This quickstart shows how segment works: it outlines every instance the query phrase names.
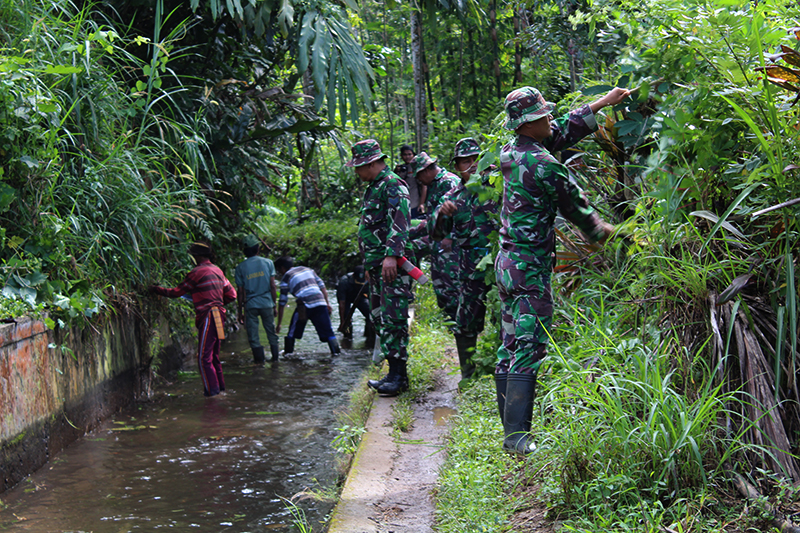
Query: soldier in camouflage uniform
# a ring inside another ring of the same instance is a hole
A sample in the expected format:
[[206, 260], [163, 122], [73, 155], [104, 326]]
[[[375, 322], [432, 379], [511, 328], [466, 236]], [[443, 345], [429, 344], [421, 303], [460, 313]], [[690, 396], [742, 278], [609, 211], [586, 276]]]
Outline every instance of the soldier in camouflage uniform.
[[380, 346], [389, 365], [389, 372], [382, 380], [370, 380], [369, 386], [376, 389], [380, 394], [393, 396], [409, 388], [406, 366], [408, 357], [408, 304], [410, 295], [410, 277], [401, 271], [398, 276], [397, 259], [410, 256], [411, 250], [408, 238], [409, 226], [409, 196], [405, 182], [392, 172], [385, 163], [385, 157], [377, 141], [371, 139], [356, 143], [352, 148], [353, 159], [347, 163], [367, 185], [363, 200], [358, 235], [360, 248], [369, 277], [371, 312], [373, 321], [380, 338]]
[[[430, 243], [431, 265], [431, 278], [438, 305], [451, 321], [455, 321], [459, 293], [458, 284], [458, 252], [451, 238], [446, 238], [439, 241]], [[424, 152], [417, 154], [411, 164], [417, 181], [427, 187], [427, 196], [425, 204], [425, 213], [432, 213], [441, 203], [445, 194], [460, 183], [458, 176], [438, 166], [437, 161]], [[429, 240], [428, 220], [424, 219], [410, 231], [410, 239], [415, 243]]]
[[495, 372], [498, 402], [504, 427], [504, 450], [525, 455], [535, 448], [529, 434], [539, 366], [545, 356], [553, 310], [551, 279], [555, 246], [554, 222], [557, 211], [580, 228], [590, 240], [602, 242], [614, 231], [614, 227], [599, 218], [566, 168], [550, 153], [570, 147], [597, 129], [595, 114], [600, 108], [620, 103], [630, 92], [617, 87], [600, 99], [551, 122], [554, 104], [546, 102], [537, 89], [526, 87], [510, 92], [505, 101], [506, 120], [505, 127], [517, 134], [516, 139], [503, 147], [500, 158], [504, 181], [504, 195], [501, 213], [500, 250], [495, 262], [497, 282], [502, 305], [503, 344], [498, 351], [498, 361]]
[[486, 309], [486, 298], [489, 287], [486, 282], [487, 270], [477, 268], [478, 263], [489, 253], [490, 242], [488, 237], [499, 228], [496, 220], [497, 204], [492, 200], [482, 201], [476, 193], [465, 186], [477, 169], [476, 161], [480, 150], [478, 142], [471, 138], [460, 139], [455, 147], [454, 168], [461, 176], [460, 184], [446, 194], [443, 202], [434, 214], [435, 222], [432, 233], [433, 239], [440, 239], [451, 233], [459, 250], [459, 293], [454, 332], [460, 363], [462, 380], [470, 378], [476, 367], [470, 360], [474, 352], [478, 336], [484, 328]]

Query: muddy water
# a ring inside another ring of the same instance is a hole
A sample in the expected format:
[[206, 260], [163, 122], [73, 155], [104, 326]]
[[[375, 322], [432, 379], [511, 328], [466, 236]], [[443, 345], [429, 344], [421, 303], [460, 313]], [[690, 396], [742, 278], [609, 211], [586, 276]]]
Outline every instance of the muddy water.
[[[356, 312], [354, 344], [332, 359], [326, 344], [320, 343], [310, 322], [303, 340], [296, 342], [297, 357], [260, 368], [252, 367], [252, 358], [243, 329], [229, 336], [222, 346], [221, 356], [228, 394], [206, 399], [194, 366], [176, 383], [159, 386], [158, 397], [114, 418], [55, 457], [38, 472], [1, 496], [0, 531], [120, 533], [130, 531], [157, 531], [248, 532], [297, 531], [290, 512], [283, 500], [306, 490], [331, 488], [336, 482], [334, 452], [330, 443], [336, 435], [334, 413], [346, 404], [346, 393], [355, 383], [371, 359], [362, 339], [363, 322]], [[306, 499], [298, 504], [315, 530], [319, 532], [333, 504]], [[334, 328], [339, 318], [333, 317]]]

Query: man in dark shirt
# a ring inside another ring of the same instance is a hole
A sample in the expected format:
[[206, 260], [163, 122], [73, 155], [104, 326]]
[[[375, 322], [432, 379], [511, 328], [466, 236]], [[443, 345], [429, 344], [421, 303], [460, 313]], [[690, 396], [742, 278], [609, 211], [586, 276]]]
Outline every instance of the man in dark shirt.
[[337, 297], [339, 308], [340, 325], [338, 331], [343, 332], [345, 339], [352, 339], [353, 334], [352, 327], [352, 316], [357, 308], [364, 317], [365, 323], [364, 336], [370, 338], [374, 336], [374, 329], [371, 321], [369, 299], [369, 289], [365, 277], [364, 267], [359, 265], [351, 272], [340, 278], [337, 285]]
[[150, 286], [150, 292], [175, 299], [190, 293], [196, 312], [196, 325], [199, 334], [198, 367], [206, 396], [214, 396], [225, 390], [224, 380], [219, 357], [221, 340], [225, 338], [224, 329], [225, 305], [237, 299], [236, 291], [220, 269], [211, 262], [212, 251], [209, 245], [202, 243], [195, 243], [190, 246], [189, 252], [196, 264], [183, 281], [177, 288], [166, 288], [158, 286]]

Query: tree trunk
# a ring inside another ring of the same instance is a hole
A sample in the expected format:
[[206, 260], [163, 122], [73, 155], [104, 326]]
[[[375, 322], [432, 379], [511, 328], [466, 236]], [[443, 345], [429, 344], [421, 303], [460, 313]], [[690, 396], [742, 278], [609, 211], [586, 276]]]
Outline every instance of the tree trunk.
[[493, 62], [493, 73], [495, 77], [495, 89], [496, 91], [495, 98], [500, 99], [501, 97], [501, 74], [499, 56], [499, 50], [497, 30], [496, 11], [496, 2], [493, 0], [490, 6], [489, 14], [490, 22], [490, 36], [493, 43], [492, 45], [494, 61]]
[[463, 76], [463, 60], [464, 44], [463, 37], [464, 33], [462, 28], [460, 33], [459, 52], [459, 60], [458, 77], [456, 99], [455, 104], [456, 108], [456, 120], [460, 122], [461, 118], [461, 96]]
[[521, 20], [520, 13], [521, 9], [514, 11], [514, 17], [513, 22], [514, 26], [515, 46], [515, 65], [514, 80], [516, 84], [522, 84], [522, 79], [521, 65], [522, 59], [522, 52], [519, 37], [521, 26]]
[[577, 50], [575, 44], [574, 39], [570, 38], [568, 41], [568, 48], [567, 50], [570, 61], [570, 88], [571, 92], [575, 92], [577, 84], [577, 69], [576, 60]]
[[425, 77], [423, 67], [423, 55], [421, 29], [421, 12], [414, 10], [411, 15], [411, 46], [413, 73], [414, 92], [415, 96], [414, 105], [415, 116], [416, 152], [422, 151], [427, 144], [428, 137], [427, 118], [427, 112], [425, 98]]
[[[384, 80], [385, 98], [385, 102], [387, 117], [388, 122], [389, 120], [389, 153], [394, 155], [394, 139], [393, 135], [394, 125], [392, 118], [393, 113], [391, 112], [390, 105], [389, 91], [390, 67], [389, 62], [387, 58], [385, 65], [386, 75]], [[386, 26], [387, 13], [386, 8], [386, 3], [383, 4], [383, 15], [384, 21], [383, 34], [384, 46], [388, 49], [389, 45], [388, 40], [388, 36]]]
[[[402, 110], [403, 126], [403, 139], [402, 144], [410, 143], [409, 139], [410, 135], [408, 100], [405, 93], [398, 96], [399, 103]], [[408, 48], [408, 43], [403, 39], [401, 50], [401, 65], [407, 64], [407, 58], [404, 54]]]
[[[444, 75], [447, 65], [447, 61], [443, 59], [442, 53], [437, 53], [437, 63], [439, 70], [438, 78], [440, 91], [440, 104], [443, 108], [444, 116], [450, 117], [450, 115], [447, 103]], [[452, 55], [452, 51], [448, 50], [448, 55]]]
[[469, 27], [467, 30], [468, 34], [468, 41], [470, 56], [470, 62], [471, 66], [470, 71], [471, 75], [473, 99], [473, 112], [476, 113], [479, 108], [477, 89], [477, 79], [476, 64], [475, 49], [472, 31]]

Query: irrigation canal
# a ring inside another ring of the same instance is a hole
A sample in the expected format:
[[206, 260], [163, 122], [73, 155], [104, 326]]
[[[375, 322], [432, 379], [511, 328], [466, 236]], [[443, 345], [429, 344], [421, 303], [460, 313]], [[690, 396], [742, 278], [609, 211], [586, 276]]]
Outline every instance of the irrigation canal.
[[[347, 395], [369, 363], [371, 354], [364, 347], [362, 316], [355, 314], [353, 348], [343, 344], [342, 356], [331, 358], [326, 344], [318, 342], [312, 323], [308, 323], [304, 338], [296, 344], [297, 357], [254, 369], [244, 328], [230, 335], [222, 347], [221, 356], [228, 394], [205, 399], [196, 371], [172, 384], [159, 385], [155, 401], [140, 404], [104, 423], [100, 428], [64, 450], [39, 471], [0, 497], [0, 531], [118, 533], [132, 531], [273, 532], [294, 531], [289, 508], [283, 500], [308, 489], [328, 489], [336, 482], [335, 459], [331, 443], [335, 435], [335, 412], [347, 403]], [[299, 504], [316, 530], [334, 504], [304, 500]], [[287, 307], [286, 323], [293, 311]], [[338, 316], [333, 316], [334, 329], [338, 324]], [[262, 330], [262, 343], [269, 348]]]

